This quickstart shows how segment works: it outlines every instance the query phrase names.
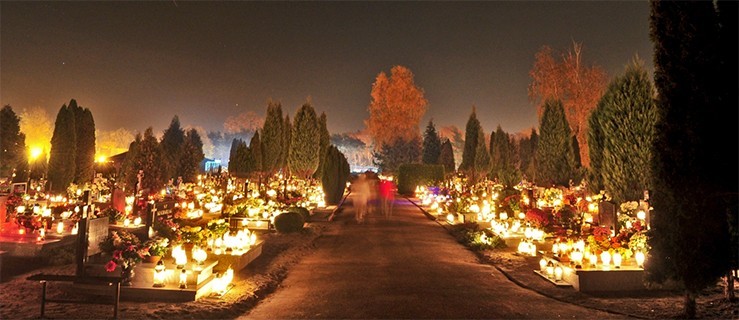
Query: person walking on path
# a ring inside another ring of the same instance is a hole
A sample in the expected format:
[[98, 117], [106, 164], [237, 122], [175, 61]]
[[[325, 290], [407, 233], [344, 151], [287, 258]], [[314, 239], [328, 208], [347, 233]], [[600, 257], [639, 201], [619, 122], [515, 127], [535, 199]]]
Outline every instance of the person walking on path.
[[381, 180], [380, 181], [379, 191], [382, 203], [382, 211], [385, 217], [388, 218], [392, 217], [392, 211], [395, 198], [395, 192], [396, 188], [392, 176]]
[[358, 178], [353, 182], [352, 187], [352, 193], [356, 193], [353, 201], [355, 209], [355, 220], [359, 223], [363, 223], [365, 215], [366, 215], [368, 198], [370, 194], [370, 190], [368, 182], [365, 174], [360, 174]]

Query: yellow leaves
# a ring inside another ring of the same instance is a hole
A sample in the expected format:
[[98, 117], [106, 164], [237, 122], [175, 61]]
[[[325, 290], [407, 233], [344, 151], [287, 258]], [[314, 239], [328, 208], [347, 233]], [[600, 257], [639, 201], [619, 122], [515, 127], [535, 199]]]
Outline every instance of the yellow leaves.
[[366, 123], [368, 129], [374, 140], [376, 149], [397, 139], [403, 139], [408, 140], [419, 135], [419, 127], [420, 121], [426, 110], [427, 101], [424, 97], [423, 90], [417, 87], [414, 82], [414, 75], [408, 68], [401, 66], [393, 66], [390, 77], [384, 72], [379, 73], [372, 88], [371, 94], [372, 100], [369, 108], [370, 116]]

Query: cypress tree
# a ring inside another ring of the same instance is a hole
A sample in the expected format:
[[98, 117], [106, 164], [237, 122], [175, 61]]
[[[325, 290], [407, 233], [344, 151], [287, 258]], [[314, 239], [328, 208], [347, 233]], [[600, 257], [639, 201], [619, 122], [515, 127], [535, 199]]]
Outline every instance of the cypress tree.
[[286, 115], [283, 124], [283, 150], [281, 154], [281, 158], [280, 163], [281, 163], [281, 167], [286, 176], [289, 176], [288, 169], [289, 168], [288, 161], [288, 157], [290, 152], [291, 138], [292, 126], [289, 115]]
[[570, 129], [565, 117], [564, 110], [561, 101], [555, 100], [547, 100], [544, 106], [544, 110], [540, 124], [540, 135], [536, 153], [537, 173], [537, 182], [547, 185], [553, 185], [568, 186], [570, 181], [574, 176], [574, 161], [572, 142]]
[[75, 121], [76, 140], [75, 173], [74, 182], [80, 185], [93, 182], [95, 155], [95, 123], [91, 111], [87, 108], [83, 108], [78, 105], [76, 101], [72, 99], [69, 104], [70, 110], [74, 113]]
[[139, 151], [142, 139], [141, 133], [137, 133], [134, 140], [130, 144], [121, 170], [126, 187], [130, 190], [135, 190], [137, 182], [137, 176], [139, 168], [136, 162], [138, 158]]
[[536, 132], [536, 129], [532, 128], [530, 135], [527, 137], [520, 140], [519, 147], [519, 156], [520, 160], [519, 165], [519, 169], [521, 173], [526, 175], [527, 179], [530, 181], [534, 181], [536, 176], [536, 167], [535, 163], [536, 147], [538, 143], [538, 136]]
[[135, 162], [136, 166], [139, 170], [143, 170], [142, 187], [144, 194], [151, 194], [158, 193], [164, 184], [164, 169], [161, 164], [164, 156], [162, 153], [163, 148], [159, 147], [159, 143], [153, 133], [153, 129], [149, 126], [145, 131], [142, 139], [138, 147], [138, 151], [137, 158]]
[[327, 149], [324, 165], [321, 178], [322, 186], [325, 196], [326, 203], [330, 205], [335, 205], [339, 203], [343, 195], [350, 172], [349, 165], [344, 155], [334, 146], [330, 145]]
[[234, 138], [232, 141], [231, 148], [230, 146], [229, 156], [228, 171], [232, 174], [236, 175], [240, 170], [239, 166], [239, 162], [237, 160], [237, 150], [239, 145], [241, 141], [240, 139]]
[[392, 174], [397, 173], [401, 164], [415, 163], [419, 162], [421, 155], [421, 144], [420, 137], [417, 136], [407, 141], [403, 138], [399, 138], [388, 144], [384, 144], [379, 152], [375, 152], [373, 155], [375, 159], [374, 162], [380, 169], [380, 171], [386, 174]]
[[716, 87], [720, 101], [721, 112], [712, 113], [712, 136], [721, 137], [722, 146], [710, 150], [714, 153], [708, 157], [716, 160], [711, 176], [722, 191], [721, 201], [725, 206], [728, 217], [729, 230], [731, 238], [729, 242], [731, 245], [730, 252], [727, 256], [730, 261], [730, 267], [725, 278], [727, 282], [725, 286], [725, 298], [733, 302], [735, 298], [733, 270], [739, 270], [739, 179], [729, 179], [739, 176], [739, 148], [722, 147], [739, 145], [739, 130], [736, 119], [739, 119], [739, 97], [736, 93], [736, 88], [739, 88], [739, 79], [736, 72], [739, 68], [737, 59], [739, 52], [736, 39], [739, 39], [739, 3], [732, 1], [717, 1], [717, 7], [720, 26], [719, 39], [719, 60], [721, 64], [720, 73], [716, 75], [719, 83]]
[[254, 176], [261, 177], [263, 170], [264, 172], [263, 159], [264, 154], [263, 149], [263, 145], [261, 141], [259, 131], [257, 131], [252, 138], [249, 145], [247, 156], [248, 161], [247, 170], [247, 174]]
[[498, 125], [495, 131], [491, 135], [490, 144], [491, 166], [491, 171], [492, 177], [500, 179], [501, 172], [507, 169], [512, 158], [510, 152], [511, 148], [508, 136], [502, 129], [500, 125]]
[[469, 170], [474, 169], [474, 162], [476, 158], [475, 151], [477, 147], [478, 141], [479, 131], [482, 131], [479, 121], [476, 117], [476, 110], [474, 106], [470, 115], [466, 125], [465, 134], [465, 139], [463, 152], [462, 157], [462, 162], [459, 168], [461, 170]]
[[439, 164], [443, 164], [445, 168], [445, 172], [450, 173], [455, 171], [455, 166], [453, 148], [451, 143], [449, 139], [445, 139], [445, 141], [441, 144], [441, 148], [439, 156]]
[[76, 140], [75, 118], [74, 113], [67, 105], [63, 105], [60, 109], [57, 115], [54, 132], [51, 141], [51, 147], [49, 161], [48, 179], [49, 183], [49, 191], [56, 193], [60, 193], [65, 192], [67, 187], [73, 182], [76, 170], [75, 168], [76, 160]]
[[234, 154], [234, 170], [232, 174], [240, 178], [244, 178], [248, 177], [248, 173], [252, 171], [252, 163], [248, 161], [250, 157], [249, 153], [249, 149], [245, 141], [238, 139], [236, 143]]
[[328, 148], [330, 144], [330, 134], [327, 128], [327, 119], [325, 113], [322, 112], [317, 124], [319, 132], [319, 163], [318, 168], [314, 174], [314, 178], [321, 178], [322, 174], [321, 172], [327, 153]]
[[284, 152], [284, 140], [283, 117], [281, 104], [270, 101], [268, 107], [262, 132], [261, 139], [263, 146], [263, 171], [270, 176], [280, 169], [281, 160], [283, 157], [282, 152]]
[[439, 159], [441, 151], [441, 142], [440, 138], [431, 119], [427, 126], [424, 134], [422, 163], [427, 164], [435, 164], [439, 163]]
[[179, 159], [181, 155], [185, 137], [184, 131], [181, 126], [178, 116], [176, 114], [171, 121], [170, 125], [164, 132], [161, 141], [161, 147], [165, 162], [164, 161], [165, 168], [163, 172], [163, 176], [164, 180], [175, 179], [182, 174], [178, 172], [179, 166]]
[[[595, 165], [598, 169], [595, 174], [600, 173], [600, 181], [616, 203], [642, 199], [643, 191], [651, 189], [651, 179], [652, 145], [655, 134], [654, 126], [657, 120], [657, 111], [654, 101], [654, 90], [647, 71], [638, 61], [626, 67], [626, 72], [612, 81], [592, 117], [591, 125], [591, 134], [595, 143], [591, 158], [591, 166]], [[595, 141], [596, 136], [600, 137], [600, 141]]]
[[[727, 58], [722, 52], [720, 25], [713, 2], [667, 2], [651, 1], [650, 35], [654, 44], [655, 86], [658, 90], [656, 134], [653, 145], [653, 191], [650, 195], [654, 209], [651, 219], [652, 227], [649, 233], [650, 256], [646, 268], [649, 280], [659, 282], [671, 279], [681, 282], [685, 289], [685, 317], [694, 317], [696, 312], [695, 300], [700, 290], [712, 285], [730, 269], [732, 253], [726, 212], [736, 209], [736, 170], [735, 145], [730, 152], [716, 149], [725, 149], [724, 140], [736, 141], [737, 129], [736, 121], [737, 107], [729, 97], [736, 97], [736, 69], [728, 70], [722, 60], [726, 57], [726, 63], [736, 63], [736, 55]], [[725, 164], [716, 155], [726, 155], [731, 164]], [[725, 46], [736, 47], [736, 38], [722, 40], [731, 42]], [[734, 81], [732, 88], [720, 82]], [[736, 9], [729, 13], [736, 22]], [[737, 30], [728, 30], [734, 35]], [[729, 208], [732, 201], [735, 208]]]
[[483, 130], [479, 130], [478, 133], [476, 150], [475, 151], [475, 159], [474, 164], [475, 168], [474, 172], [476, 172], [479, 176], [483, 177], [489, 173], [492, 165], [491, 158], [485, 142], [485, 136]]
[[25, 135], [20, 132], [20, 119], [10, 106], [6, 105], [0, 111], [0, 177], [7, 178], [11, 178], [15, 170], [17, 178], [23, 174], [17, 169], [23, 167], [22, 163], [26, 162], [25, 149]]
[[292, 173], [304, 179], [309, 179], [318, 167], [319, 157], [318, 153], [320, 145], [320, 134], [317, 125], [317, 119], [314, 108], [309, 103], [305, 103], [297, 112], [294, 118], [294, 122], [291, 134], [291, 140], [289, 158], [289, 166]]
[[491, 137], [491, 147], [490, 151], [492, 164], [491, 167], [491, 176], [496, 178], [505, 185], [511, 187], [519, 183], [520, 177], [519, 172], [516, 168], [516, 152], [514, 143], [511, 140], [510, 136], [498, 125], [497, 129]]
[[182, 152], [180, 160], [179, 169], [183, 182], [188, 183], [196, 182], [200, 164], [204, 160], [203, 143], [198, 131], [194, 129], [189, 129], [186, 133], [184, 143], [182, 147]]
[[594, 109], [589, 118], [588, 144], [590, 161], [590, 167], [587, 174], [588, 186], [589, 190], [594, 193], [598, 193], [605, 189], [603, 178], [603, 150], [604, 138], [600, 123], [603, 118], [601, 104], [603, 103], [605, 96], [611, 94], [611, 89], [609, 88], [595, 109]]

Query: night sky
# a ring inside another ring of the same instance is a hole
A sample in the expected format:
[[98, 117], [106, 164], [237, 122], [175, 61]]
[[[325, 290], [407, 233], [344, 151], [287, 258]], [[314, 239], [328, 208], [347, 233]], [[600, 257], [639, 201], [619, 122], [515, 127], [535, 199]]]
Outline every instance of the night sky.
[[455, 125], [463, 130], [473, 104], [487, 133], [500, 123], [504, 130], [514, 133], [536, 125], [536, 110], [526, 95], [534, 54], [545, 44], [557, 49], [567, 49], [573, 40], [583, 42], [585, 62], [602, 65], [612, 78], [637, 54], [652, 67], [652, 47], [648, 37], [648, 2], [402, 2], [380, 3], [356, 2], [71, 2], [0, 2], [0, 8], [0, 103], [12, 105], [18, 114], [25, 108], [41, 106], [54, 118], [60, 106], [72, 98], [92, 110], [98, 130], [112, 130], [122, 127], [139, 132], [151, 125], [160, 133], [176, 113], [184, 125], [201, 126], [209, 130], [222, 130], [225, 118], [250, 110], [264, 116], [267, 99], [279, 100], [291, 116], [309, 95], [317, 112], [327, 112], [329, 128], [333, 133], [361, 130], [368, 115], [371, 85], [379, 71], [389, 71], [393, 65], [405, 65], [414, 72], [417, 85], [423, 88], [430, 104], [424, 121], [433, 116], [438, 126]]

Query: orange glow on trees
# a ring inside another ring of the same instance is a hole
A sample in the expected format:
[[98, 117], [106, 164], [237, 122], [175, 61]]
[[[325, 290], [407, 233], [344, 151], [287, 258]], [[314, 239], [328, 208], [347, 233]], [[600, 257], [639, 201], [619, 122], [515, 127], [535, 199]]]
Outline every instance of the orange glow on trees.
[[428, 102], [424, 97], [424, 91], [415, 85], [414, 76], [410, 69], [402, 66], [393, 66], [389, 78], [384, 71], [378, 74], [372, 88], [371, 94], [372, 100], [369, 106], [370, 117], [365, 122], [370, 134], [373, 138], [375, 150], [379, 150], [383, 144], [388, 144], [398, 139], [408, 141], [420, 136], [419, 127], [421, 119], [425, 113]]
[[29, 156], [34, 159], [40, 156], [44, 151], [48, 152], [51, 148], [51, 139], [53, 131], [52, 121], [48, 113], [43, 109], [39, 107], [34, 107], [23, 111], [19, 116], [20, 120], [20, 130], [26, 135], [26, 145], [30, 147], [29, 152]]
[[582, 61], [582, 44], [573, 42], [573, 47], [561, 55], [559, 61], [555, 57], [555, 52], [549, 46], [544, 46], [536, 53], [533, 67], [529, 73], [532, 79], [528, 90], [530, 99], [537, 105], [539, 118], [542, 114], [544, 102], [549, 99], [562, 101], [570, 128], [577, 138], [579, 144], [580, 156], [583, 166], [589, 167], [589, 158], [587, 141], [588, 131], [588, 117], [605, 91], [607, 84], [607, 75], [602, 67], [595, 65], [587, 66]]

